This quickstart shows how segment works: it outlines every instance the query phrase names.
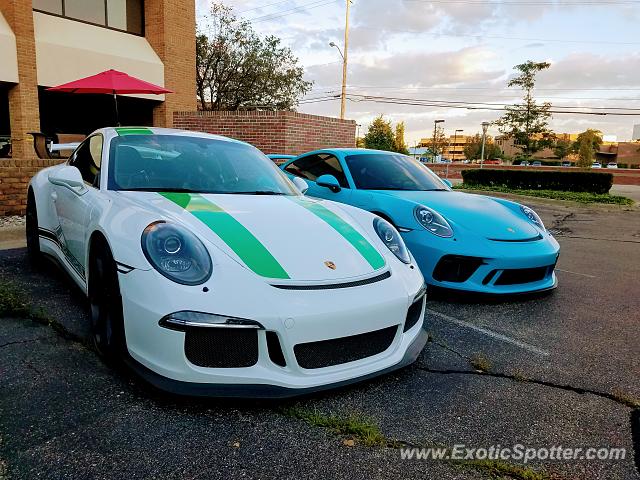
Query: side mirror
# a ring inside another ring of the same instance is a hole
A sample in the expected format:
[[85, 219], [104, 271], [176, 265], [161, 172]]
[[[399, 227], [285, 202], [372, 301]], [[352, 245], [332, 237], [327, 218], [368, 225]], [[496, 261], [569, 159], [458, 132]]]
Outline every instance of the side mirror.
[[340, 191], [341, 187], [337, 179], [333, 175], [325, 174], [316, 179], [316, 184], [321, 187], [329, 188], [332, 192], [336, 193]]
[[49, 182], [55, 185], [66, 187], [79, 196], [86, 194], [88, 189], [84, 182], [80, 172], [76, 167], [70, 166], [65, 166], [49, 174]]
[[452, 188], [453, 185], [452, 182], [447, 179], [441, 179], [443, 183], [444, 183], [450, 188]]
[[293, 182], [296, 187], [300, 190], [302, 194], [306, 193], [309, 187], [308, 183], [303, 179], [299, 177], [293, 177]]

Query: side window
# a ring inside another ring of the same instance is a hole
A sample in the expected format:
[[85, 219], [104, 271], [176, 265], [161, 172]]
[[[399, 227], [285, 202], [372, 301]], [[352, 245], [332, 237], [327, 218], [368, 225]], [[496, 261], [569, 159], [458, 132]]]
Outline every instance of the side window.
[[70, 161], [70, 165], [74, 166], [80, 170], [82, 177], [84, 181], [94, 186], [98, 186], [102, 152], [103, 140], [101, 135], [95, 135], [84, 141], [76, 151]]
[[326, 174], [333, 175], [338, 181], [341, 187], [345, 188], [349, 188], [347, 180], [341, 165], [337, 157], [324, 153], [304, 157], [292, 163], [285, 168], [285, 171], [292, 174], [309, 180], [314, 181], [320, 176]]

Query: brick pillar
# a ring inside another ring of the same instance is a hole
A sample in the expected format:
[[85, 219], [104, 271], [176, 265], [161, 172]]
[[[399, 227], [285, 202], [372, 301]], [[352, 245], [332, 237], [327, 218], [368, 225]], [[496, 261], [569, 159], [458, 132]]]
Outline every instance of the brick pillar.
[[171, 127], [173, 123], [173, 111], [196, 111], [195, 62], [195, 0], [145, 0], [145, 35], [148, 41], [162, 61], [164, 65], [165, 87], [176, 93], [165, 95], [165, 101], [154, 109], [154, 126], [160, 126]]
[[10, 89], [8, 93], [12, 144], [12, 158], [27, 159], [36, 159], [32, 137], [27, 132], [40, 130], [35, 43], [33, 21], [32, 0], [0, 0], [0, 10], [14, 32], [16, 39], [19, 83]]

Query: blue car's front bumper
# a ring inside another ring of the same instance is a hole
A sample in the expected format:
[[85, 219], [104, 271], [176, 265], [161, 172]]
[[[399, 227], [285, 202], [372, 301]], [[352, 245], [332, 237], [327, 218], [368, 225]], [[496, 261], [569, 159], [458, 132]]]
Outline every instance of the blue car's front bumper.
[[417, 262], [428, 284], [439, 287], [492, 294], [516, 294], [547, 290], [556, 287], [557, 281], [554, 270], [559, 254], [559, 243], [547, 232], [538, 240], [522, 242], [504, 242], [477, 238], [471, 241], [462, 241], [456, 238], [442, 238], [435, 236], [424, 230], [414, 230], [402, 233], [404, 240]]

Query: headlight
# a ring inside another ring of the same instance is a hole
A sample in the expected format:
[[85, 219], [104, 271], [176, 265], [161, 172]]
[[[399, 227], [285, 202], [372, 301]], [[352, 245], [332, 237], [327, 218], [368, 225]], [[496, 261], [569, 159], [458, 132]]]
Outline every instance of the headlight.
[[419, 205], [414, 209], [414, 214], [419, 223], [430, 232], [438, 236], [448, 238], [453, 236], [453, 230], [443, 216], [431, 209], [425, 206]]
[[376, 232], [382, 241], [397, 258], [404, 263], [407, 264], [411, 263], [411, 259], [408, 251], [399, 233], [390, 223], [380, 217], [374, 219], [373, 225]]
[[210, 278], [213, 269], [211, 259], [205, 247], [197, 237], [185, 229], [165, 222], [155, 222], [144, 229], [141, 241], [143, 251], [147, 259], [156, 270], [164, 276], [175, 282], [186, 285], [198, 285], [204, 283]]
[[520, 208], [524, 215], [533, 223], [543, 230], [545, 230], [544, 224], [543, 223], [541, 219], [535, 211], [528, 207], [521, 205]]

